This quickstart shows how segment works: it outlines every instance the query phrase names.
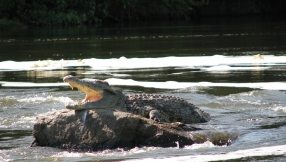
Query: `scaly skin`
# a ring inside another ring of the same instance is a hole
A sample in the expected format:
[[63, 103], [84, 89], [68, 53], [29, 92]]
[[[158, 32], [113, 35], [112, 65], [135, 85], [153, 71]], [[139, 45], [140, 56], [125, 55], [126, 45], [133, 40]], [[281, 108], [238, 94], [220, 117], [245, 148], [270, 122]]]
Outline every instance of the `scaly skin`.
[[101, 81], [82, 80], [70, 75], [63, 78], [64, 82], [68, 82], [72, 88], [75, 87], [82, 92], [87, 93], [85, 99], [81, 102], [74, 103], [70, 103], [66, 104], [66, 109], [81, 110], [104, 109], [110, 108], [143, 116], [151, 119], [156, 121], [167, 122], [181, 122], [187, 124], [205, 122], [209, 121], [211, 118], [209, 114], [201, 110], [197, 107], [183, 99], [178, 97], [170, 96], [156, 95], [148, 94], [124, 95], [121, 91], [112, 89], [107, 82]]

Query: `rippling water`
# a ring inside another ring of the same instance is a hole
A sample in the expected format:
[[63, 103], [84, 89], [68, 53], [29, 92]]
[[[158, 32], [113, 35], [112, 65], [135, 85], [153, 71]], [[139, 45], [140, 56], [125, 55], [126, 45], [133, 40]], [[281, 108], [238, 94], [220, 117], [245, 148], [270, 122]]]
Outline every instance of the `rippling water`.
[[[1, 58], [0, 69], [0, 161], [81, 161], [114, 160], [141, 161], [150, 160], [167, 161], [222, 161], [227, 160], [248, 161], [271, 160], [282, 161], [286, 160], [286, 73], [285, 22], [258, 22], [250, 24], [244, 23], [190, 25], [162, 27], [120, 28], [73, 30], [70, 34], [68, 29], [42, 31], [38, 30], [32, 31], [16, 36], [10, 33], [0, 35]], [[162, 148], [150, 147], [136, 148], [129, 150], [118, 149], [87, 153], [80, 153], [46, 147], [37, 147], [29, 148], [29, 144], [33, 140], [32, 134], [33, 125], [38, 114], [63, 109], [66, 102], [84, 99], [84, 94], [80, 92], [71, 90], [67, 84], [62, 82], [62, 78], [67, 75], [74, 75], [80, 78], [101, 79], [107, 80], [115, 88], [120, 89], [125, 93], [150, 93], [179, 96], [185, 99], [211, 114], [212, 118], [211, 122], [195, 125], [205, 129], [201, 132], [225, 132], [237, 137], [230, 146], [215, 146], [210, 141], [181, 148]]]

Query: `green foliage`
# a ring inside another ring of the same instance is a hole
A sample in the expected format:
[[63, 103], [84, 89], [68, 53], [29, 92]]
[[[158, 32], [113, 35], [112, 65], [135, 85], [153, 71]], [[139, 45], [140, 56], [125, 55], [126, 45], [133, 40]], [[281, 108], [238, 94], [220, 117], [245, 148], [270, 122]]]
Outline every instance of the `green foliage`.
[[0, 16], [6, 20], [19, 21], [29, 25], [40, 26], [67, 25], [94, 24], [99, 24], [103, 21], [119, 21], [145, 19], [151, 18], [154, 16], [161, 17], [166, 16], [187, 16], [189, 11], [192, 11], [192, 0], [160, 0], [156, 1], [148, 0], [0, 0]]
[[[155, 0], [157, 1], [149, 0], [0, 0], [0, 16], [2, 25], [5, 23], [14, 24], [11, 22], [20, 23], [32, 26], [43, 26], [66, 25], [97, 24], [108, 21], [127, 21], [160, 18], [167, 19], [188, 18], [196, 12], [196, 9], [203, 4], [207, 0]], [[217, 4], [218, 8], [214, 8], [211, 10], [219, 10], [225, 13], [231, 14], [242, 13], [257, 13], [265, 11], [273, 11], [281, 9], [284, 11], [283, 5], [279, 4], [286, 4], [283, 0], [272, 1], [264, 0], [239, 0], [235, 1], [231, 0], [210, 0], [207, 2]]]
[[0, 20], [0, 29], [12, 29], [25, 28], [25, 25], [16, 21], [10, 20], [3, 18], [1, 19]]

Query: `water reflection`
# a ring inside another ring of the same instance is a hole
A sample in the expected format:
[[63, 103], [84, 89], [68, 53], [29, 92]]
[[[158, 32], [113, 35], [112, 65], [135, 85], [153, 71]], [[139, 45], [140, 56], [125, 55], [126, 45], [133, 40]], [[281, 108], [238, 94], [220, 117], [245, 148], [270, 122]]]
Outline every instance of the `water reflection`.
[[265, 54], [264, 52], [269, 52], [273, 54], [281, 54], [285, 53], [285, 46], [284, 42], [286, 34], [284, 29], [285, 25], [284, 21], [277, 21], [272, 23], [261, 21], [253, 21], [251, 26], [249, 23], [235, 23], [233, 22], [229, 24], [217, 22], [203, 22], [199, 24], [180, 23], [167, 26], [163, 26], [158, 23], [151, 26], [123, 27], [125, 28], [111, 27], [100, 28], [88, 27], [62, 28], [34, 29], [23, 31], [17, 31], [1, 33], [0, 38], [0, 43], [1, 53], [0, 60], [43, 60], [50, 59], [54, 60], [67, 59], [104, 58], [117, 58], [124, 56], [128, 58], [137, 57], [185, 56], [190, 55], [194, 56], [219, 54], [232, 55], [254, 55], [258, 53]]

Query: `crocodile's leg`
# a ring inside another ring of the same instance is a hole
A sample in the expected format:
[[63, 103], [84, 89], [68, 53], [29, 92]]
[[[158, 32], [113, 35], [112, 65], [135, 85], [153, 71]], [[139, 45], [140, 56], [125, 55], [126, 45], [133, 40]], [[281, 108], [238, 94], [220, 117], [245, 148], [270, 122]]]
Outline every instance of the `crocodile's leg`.
[[151, 110], [149, 113], [149, 118], [155, 121], [160, 122], [160, 112], [157, 110]]

